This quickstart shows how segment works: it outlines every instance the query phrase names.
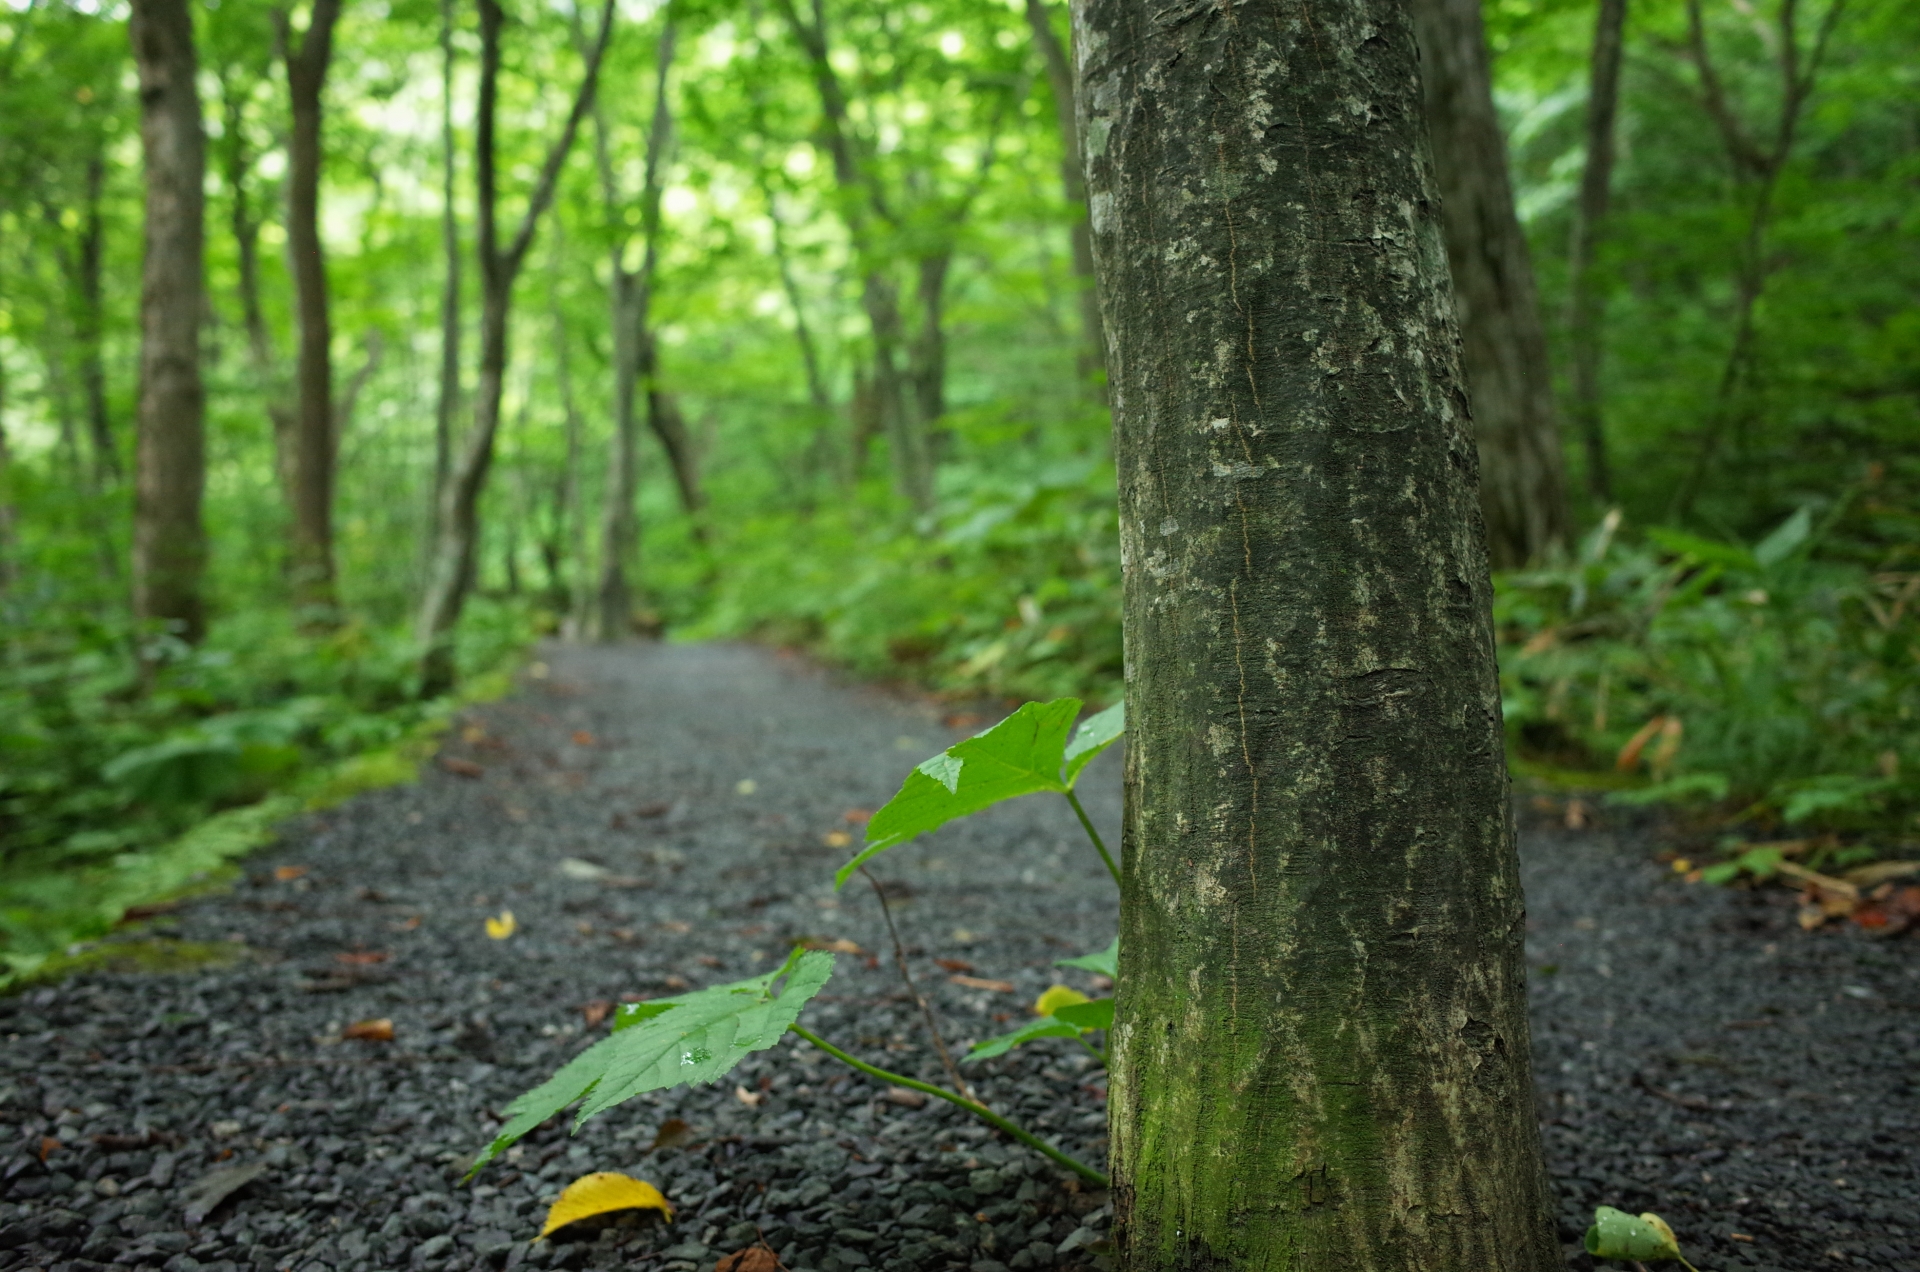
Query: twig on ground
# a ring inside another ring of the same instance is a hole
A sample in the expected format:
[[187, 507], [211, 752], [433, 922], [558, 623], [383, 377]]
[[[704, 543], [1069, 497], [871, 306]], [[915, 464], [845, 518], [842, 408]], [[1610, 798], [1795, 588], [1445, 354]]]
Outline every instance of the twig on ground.
[[978, 1097], [962, 1077], [952, 1057], [925, 998], [918, 990], [911, 976], [904, 951], [884, 890], [879, 881], [862, 865], [859, 870], [871, 885], [880, 904], [892, 943], [896, 966], [909, 994], [917, 1005], [955, 1092], [978, 1103]]

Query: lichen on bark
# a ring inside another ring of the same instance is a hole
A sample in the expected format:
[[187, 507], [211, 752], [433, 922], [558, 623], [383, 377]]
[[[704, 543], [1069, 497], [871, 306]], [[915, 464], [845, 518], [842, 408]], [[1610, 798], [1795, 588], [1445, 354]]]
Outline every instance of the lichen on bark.
[[1473, 439], [1420, 102], [1417, 52], [1403, 5], [1378, 0], [1317, 4], [1077, 0], [1080, 105], [1116, 423], [1125, 599], [1129, 728], [1119, 1016], [1113, 1036], [1113, 1160], [1123, 1268], [1541, 1270], [1556, 1263], [1529, 1078], [1520, 891], [1512, 840]]

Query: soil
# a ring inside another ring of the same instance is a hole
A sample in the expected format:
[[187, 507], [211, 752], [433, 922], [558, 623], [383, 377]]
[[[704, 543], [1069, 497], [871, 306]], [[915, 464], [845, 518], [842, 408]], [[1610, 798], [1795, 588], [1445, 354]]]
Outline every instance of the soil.
[[[740, 646], [550, 648], [510, 700], [468, 712], [423, 780], [299, 820], [249, 863], [245, 882], [130, 931], [128, 941], [225, 942], [240, 956], [170, 976], [100, 970], [0, 1001], [0, 1271], [90, 1272], [111, 1265], [181, 1272], [346, 1272], [613, 1267], [701, 1272], [762, 1241], [794, 1271], [1088, 1269], [1106, 1262], [1107, 1195], [956, 1111], [845, 1070], [794, 1039], [754, 1056], [717, 1086], [641, 1097], [568, 1135], [563, 1125], [537, 1131], [463, 1187], [459, 1175], [498, 1125], [495, 1113], [603, 1031], [608, 1005], [768, 971], [796, 940], [855, 945], [803, 1022], [895, 1070], [938, 1083], [943, 1075], [900, 979], [872, 889], [832, 890], [832, 870], [911, 765], [983, 724], [927, 701], [842, 682], [801, 660]], [[1594, 1204], [1662, 1213], [1699, 1269], [1920, 1268], [1915, 1142], [1920, 1126], [1920, 942], [1797, 928], [1790, 893], [1691, 886], [1654, 861], [1643, 829], [1525, 832], [1538, 1098], [1570, 1267], [1592, 1267], [1578, 1243]], [[1114, 888], [1063, 801], [1034, 797], [969, 820], [876, 862], [915, 974], [955, 1048], [1013, 1027], [1049, 983], [1098, 988], [1054, 961], [1106, 946], [1114, 931]], [[1085, 1161], [1104, 1155], [1104, 1076], [1089, 1056], [1062, 1039], [968, 1068], [982, 1097]], [[532, 1243], [549, 1203], [573, 1177], [619, 1170], [659, 1185], [676, 1208], [672, 1224], [636, 1211]], [[1111, 835], [1118, 819], [1118, 756], [1110, 753], [1082, 781], [1090, 814]]]

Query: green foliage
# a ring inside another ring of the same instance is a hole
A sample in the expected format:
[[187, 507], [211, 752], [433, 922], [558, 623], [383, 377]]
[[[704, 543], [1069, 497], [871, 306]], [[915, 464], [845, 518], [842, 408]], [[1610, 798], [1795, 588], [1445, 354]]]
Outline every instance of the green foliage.
[[575, 1120], [575, 1127], [611, 1107], [649, 1091], [714, 1081], [737, 1066], [748, 1054], [776, 1045], [808, 1001], [824, 987], [834, 968], [833, 954], [796, 947], [782, 966], [766, 975], [670, 998], [621, 1006], [612, 1035], [588, 1048], [540, 1086], [520, 1096], [505, 1109], [506, 1125], [469, 1168], [469, 1176], [534, 1128], [577, 1101], [585, 1101]]
[[1117, 966], [1119, 943], [1117, 936], [1114, 941], [1104, 950], [1070, 959], [1058, 960], [1055, 966], [1074, 968], [1105, 976], [1111, 979], [1117, 978], [1118, 972]]
[[1044, 791], [1068, 793], [1086, 764], [1117, 739], [1124, 730], [1123, 706], [1119, 703], [1089, 719], [1068, 743], [1068, 734], [1083, 704], [1076, 698], [1061, 698], [1045, 704], [1027, 703], [996, 725], [921, 763], [907, 778], [900, 791], [869, 820], [864, 848], [836, 874], [836, 886], [842, 886], [862, 864], [883, 852], [957, 819], [1012, 798]]
[[1911, 523], [1875, 514], [1871, 505], [1843, 502], [1798, 511], [1750, 545], [1669, 530], [1649, 530], [1645, 546], [1628, 543], [1613, 520], [1592, 534], [1574, 563], [1499, 579], [1495, 611], [1503, 637], [1502, 675], [1507, 719], [1521, 753], [1580, 766], [1612, 765], [1652, 775], [1650, 786], [1611, 796], [1618, 803], [1704, 804], [1761, 822], [1882, 835], [1911, 829], [1920, 798], [1912, 741], [1920, 707], [1920, 614], [1900, 599], [1910, 591], [1917, 536]]

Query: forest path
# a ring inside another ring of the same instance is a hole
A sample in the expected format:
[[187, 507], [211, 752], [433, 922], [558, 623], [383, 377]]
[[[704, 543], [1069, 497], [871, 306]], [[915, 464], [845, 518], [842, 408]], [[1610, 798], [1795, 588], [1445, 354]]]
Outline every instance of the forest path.
[[[808, 1023], [927, 1078], [939, 1073], [898, 984], [872, 892], [830, 890], [848, 812], [884, 802], [910, 765], [977, 727], [926, 702], [840, 681], [803, 661], [741, 646], [555, 647], [513, 698], [469, 712], [424, 780], [295, 822], [232, 893], [199, 900], [168, 921], [179, 940], [232, 943], [241, 960], [171, 977], [100, 972], [0, 1002], [0, 1111], [10, 1143], [0, 1174], [0, 1268], [84, 1272], [104, 1263], [185, 1272], [358, 1272], [550, 1266], [703, 1269], [762, 1234], [795, 1270], [1082, 1268], [1105, 1227], [1107, 1202], [941, 1105], [912, 1109], [783, 1045], [714, 1088], [666, 1093], [611, 1112], [578, 1136], [539, 1131], [463, 1191], [454, 1182], [507, 1101], [548, 1074], [592, 1032], [582, 1005], [749, 976], [803, 936], [848, 939], [883, 958], [845, 957]], [[1542, 831], [1525, 834], [1537, 1071], [1545, 1133], [1570, 1251], [1594, 1203], [1661, 1211], [1701, 1269], [1877, 1267], [1920, 1272], [1914, 1212], [1919, 944], [1797, 930], [1785, 895], [1691, 888], [1648, 861], [1643, 837]], [[879, 861], [915, 969], [956, 1045], [1002, 1030], [1057, 973], [1052, 960], [1103, 946], [1113, 933], [1113, 888], [1062, 803], [1036, 799], [1005, 806]], [[1103, 1082], [1062, 1042], [979, 1067], [984, 1095], [1082, 1157], [1101, 1151]], [[531, 1246], [544, 1202], [574, 1175], [611, 1168], [659, 1183], [680, 1209], [671, 1228], [645, 1222]], [[1118, 816], [1118, 756], [1107, 755], [1085, 779], [1092, 815], [1110, 829]], [[261, 1172], [203, 1219], [188, 1210], [238, 1166]], [[370, 1018], [392, 1020], [392, 1042], [342, 1041], [344, 1028]], [[668, 1118], [690, 1124], [687, 1143], [653, 1148]], [[484, 919], [513, 910], [516, 934], [490, 940]], [[949, 980], [959, 962], [1011, 992]]]

